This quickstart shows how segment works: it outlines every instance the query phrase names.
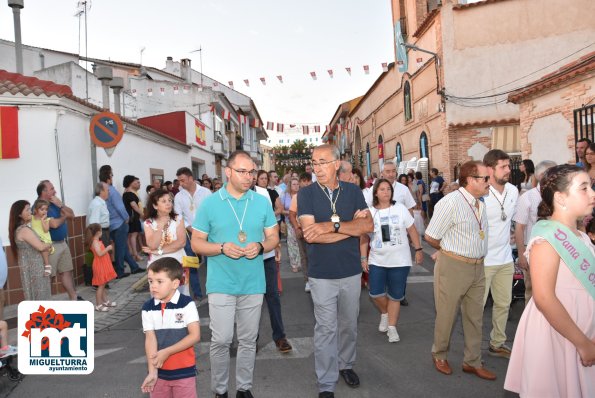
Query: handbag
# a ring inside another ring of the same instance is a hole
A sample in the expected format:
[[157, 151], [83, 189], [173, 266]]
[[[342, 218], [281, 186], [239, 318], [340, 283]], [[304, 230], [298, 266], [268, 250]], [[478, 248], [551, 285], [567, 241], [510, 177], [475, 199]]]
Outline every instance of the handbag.
[[[193, 268], [197, 269], [199, 268], [201, 264], [198, 256], [196, 255], [192, 256], [188, 256], [186, 255], [182, 257], [182, 264], [183, 268]], [[189, 240], [190, 238], [188, 232], [186, 230], [186, 235]]]

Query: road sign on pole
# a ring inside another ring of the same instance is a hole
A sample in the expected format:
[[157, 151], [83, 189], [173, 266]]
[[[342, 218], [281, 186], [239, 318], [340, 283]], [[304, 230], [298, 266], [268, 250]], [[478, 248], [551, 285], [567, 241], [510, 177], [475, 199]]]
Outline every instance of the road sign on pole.
[[123, 136], [124, 132], [123, 125], [119, 116], [116, 114], [109, 112], [100, 112], [91, 119], [89, 130], [91, 139], [96, 146], [106, 148], [113, 148], [119, 143]]

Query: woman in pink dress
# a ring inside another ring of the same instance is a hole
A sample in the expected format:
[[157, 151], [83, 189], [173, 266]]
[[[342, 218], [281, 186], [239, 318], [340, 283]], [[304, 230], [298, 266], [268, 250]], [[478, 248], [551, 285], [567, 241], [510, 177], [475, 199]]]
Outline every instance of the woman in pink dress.
[[[538, 213], [541, 218], [550, 217], [550, 222], [536, 224], [526, 251], [533, 285], [533, 296], [525, 309], [518, 326], [504, 386], [505, 389], [519, 393], [521, 397], [595, 397], [595, 293], [595, 287], [588, 280], [589, 273], [595, 272], [595, 252], [588, 236], [576, 229], [577, 220], [591, 213], [595, 203], [595, 193], [591, 188], [589, 175], [578, 167], [571, 165], [561, 165], [549, 169], [544, 175], [540, 183], [542, 199]], [[577, 253], [578, 262], [569, 260], [567, 264], [558, 253], [565, 257], [569, 255], [564, 250], [570, 251], [567, 242], [575, 240], [572, 251]], [[591, 264], [585, 272], [579, 263], [582, 259]], [[563, 240], [565, 244], [557, 243], [556, 239]]]

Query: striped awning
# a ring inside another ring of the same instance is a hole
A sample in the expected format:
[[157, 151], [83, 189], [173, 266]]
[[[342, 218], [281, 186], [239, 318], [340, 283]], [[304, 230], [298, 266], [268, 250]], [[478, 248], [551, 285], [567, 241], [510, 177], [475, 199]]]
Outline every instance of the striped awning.
[[493, 127], [492, 134], [492, 149], [500, 149], [507, 153], [514, 153], [521, 152], [520, 135], [520, 125], [511, 125], [509, 126], [501, 126]]

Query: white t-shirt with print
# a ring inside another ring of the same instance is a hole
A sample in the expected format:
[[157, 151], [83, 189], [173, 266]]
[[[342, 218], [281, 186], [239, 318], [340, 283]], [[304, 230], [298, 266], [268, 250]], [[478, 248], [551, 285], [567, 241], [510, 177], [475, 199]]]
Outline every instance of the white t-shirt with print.
[[[373, 216], [374, 226], [374, 232], [370, 234], [370, 250], [368, 263], [373, 265], [392, 268], [397, 267], [412, 266], [410, 247], [407, 234], [407, 228], [414, 224], [414, 219], [402, 203], [397, 203], [388, 208], [380, 210], [373, 207], [368, 208]], [[383, 224], [389, 225], [390, 237], [390, 241], [383, 242], [381, 229]]]

